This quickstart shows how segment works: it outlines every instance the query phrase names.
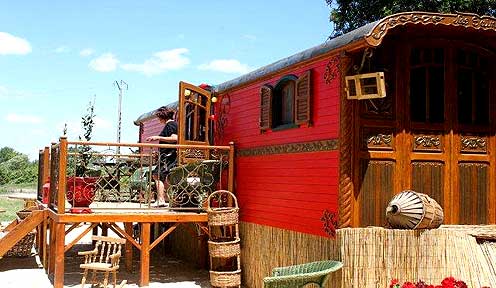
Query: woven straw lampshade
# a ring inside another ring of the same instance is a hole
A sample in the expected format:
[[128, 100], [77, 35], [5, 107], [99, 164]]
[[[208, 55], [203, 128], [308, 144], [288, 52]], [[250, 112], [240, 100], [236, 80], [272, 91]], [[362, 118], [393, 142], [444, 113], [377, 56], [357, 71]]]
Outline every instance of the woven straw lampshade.
[[440, 205], [433, 199], [427, 195], [410, 190], [405, 190], [393, 197], [386, 209], [386, 218], [392, 228], [411, 229], [430, 229], [439, 227], [442, 223], [444, 218], [444, 214]]

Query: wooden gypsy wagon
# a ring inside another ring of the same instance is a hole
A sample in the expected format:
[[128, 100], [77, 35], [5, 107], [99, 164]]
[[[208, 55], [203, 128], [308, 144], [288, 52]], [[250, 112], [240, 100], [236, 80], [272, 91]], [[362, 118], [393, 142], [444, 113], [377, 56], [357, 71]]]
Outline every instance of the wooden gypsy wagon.
[[[444, 224], [496, 224], [496, 218], [496, 111], [495, 80], [496, 18], [471, 14], [444, 14], [421, 12], [409, 12], [392, 15], [289, 57], [213, 87], [212, 99], [213, 139], [216, 146], [235, 142], [235, 190], [240, 206], [243, 249], [244, 282], [250, 287], [258, 287], [272, 267], [339, 256], [338, 248], [321, 236], [334, 236], [336, 228], [378, 226], [385, 226], [385, 209], [392, 196], [407, 188], [427, 194], [444, 208]], [[179, 102], [184, 101], [184, 92], [180, 89]], [[147, 134], [146, 123], [139, 135]]]

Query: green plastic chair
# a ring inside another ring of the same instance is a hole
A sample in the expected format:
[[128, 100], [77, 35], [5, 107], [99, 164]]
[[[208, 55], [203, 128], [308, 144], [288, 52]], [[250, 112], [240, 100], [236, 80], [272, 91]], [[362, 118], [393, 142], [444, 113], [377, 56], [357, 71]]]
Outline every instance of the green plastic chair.
[[343, 264], [339, 261], [329, 260], [323, 260], [325, 261], [320, 261], [303, 264], [298, 265], [274, 268], [272, 271], [272, 276], [263, 278], [264, 288], [281, 288], [285, 287], [289, 288], [302, 287], [311, 283], [317, 284], [319, 287], [323, 287], [330, 273], [334, 272], [342, 268]]

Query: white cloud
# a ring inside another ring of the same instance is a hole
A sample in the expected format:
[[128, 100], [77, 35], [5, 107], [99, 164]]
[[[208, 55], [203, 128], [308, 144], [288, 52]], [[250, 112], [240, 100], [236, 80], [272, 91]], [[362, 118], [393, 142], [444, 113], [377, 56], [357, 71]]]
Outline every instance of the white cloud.
[[2, 86], [0, 86], [0, 100], [7, 99], [8, 99], [8, 89], [6, 87]]
[[161, 51], [153, 54], [153, 56], [145, 61], [143, 64], [125, 64], [121, 65], [121, 68], [128, 71], [134, 71], [142, 73], [148, 76], [156, 75], [168, 70], [177, 70], [182, 68], [190, 63], [189, 58], [185, 57], [184, 54], [188, 53], [188, 49], [184, 48], [176, 48], [178, 49], [167, 50]]
[[90, 61], [89, 66], [91, 68], [97, 71], [102, 72], [109, 72], [114, 71], [117, 67], [119, 60], [111, 53], [106, 53]]
[[206, 70], [222, 72], [227, 73], [246, 73], [252, 70], [249, 66], [245, 64], [241, 64], [238, 60], [234, 59], [219, 59], [215, 60], [212, 60], [211, 62], [198, 66], [198, 69], [202, 70]]
[[22, 123], [37, 124], [42, 122], [43, 120], [39, 117], [32, 115], [24, 115], [13, 113], [9, 113], [5, 118], [8, 122], [15, 123]]
[[65, 53], [70, 51], [69, 47], [65, 46], [61, 46], [57, 47], [54, 51], [54, 52], [59, 54], [61, 53]]
[[94, 54], [95, 51], [93, 49], [89, 48], [86, 48], [80, 51], [80, 56], [85, 57], [92, 56], [90, 55]]
[[0, 32], [0, 55], [10, 55], [8, 54], [24, 55], [30, 53], [32, 50], [30, 43], [26, 40], [22, 38], [17, 37], [5, 32]]

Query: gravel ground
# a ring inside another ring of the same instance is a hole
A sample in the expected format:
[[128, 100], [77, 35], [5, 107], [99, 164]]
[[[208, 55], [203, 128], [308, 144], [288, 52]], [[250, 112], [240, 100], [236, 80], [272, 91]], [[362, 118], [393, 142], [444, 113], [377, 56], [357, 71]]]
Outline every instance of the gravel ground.
[[[179, 288], [210, 287], [208, 271], [195, 269], [189, 264], [169, 256], [157, 255], [152, 255], [150, 266], [150, 283], [149, 287], [175, 287]], [[0, 287], [5, 288], [31, 287], [36, 288], [44, 288], [53, 287], [53, 283], [49, 279], [44, 270], [41, 266], [38, 258], [35, 254], [34, 256], [22, 258], [10, 258], [8, 257], [0, 259]], [[64, 287], [80, 287], [80, 283], [82, 275], [82, 270], [78, 267], [82, 259], [76, 255], [76, 251], [90, 250], [91, 245], [77, 245], [66, 253], [65, 268]], [[139, 262], [135, 259], [133, 265], [133, 271], [129, 272], [122, 265], [117, 276], [119, 284], [122, 280], [126, 279], [128, 283], [125, 287], [139, 287], [137, 284], [139, 280]], [[88, 283], [86, 286], [91, 287]]]
[[[175, 287], [179, 288], [210, 287], [209, 280], [209, 272], [206, 270], [199, 270], [193, 267], [195, 263], [186, 263], [162, 252], [158, 247], [151, 252], [150, 271], [150, 283], [149, 287]], [[36, 254], [30, 257], [20, 258], [13, 258], [7, 257], [0, 259], [0, 288], [21, 288], [25, 287], [34, 288], [44, 288], [53, 287], [53, 283], [49, 279], [40, 263], [39, 257]], [[78, 267], [82, 260], [81, 256], [77, 256], [77, 251], [92, 250], [88, 234], [81, 241], [65, 254], [65, 266], [64, 287], [80, 287], [82, 275], [82, 270]], [[131, 272], [126, 271], [123, 262], [124, 258], [121, 258], [121, 267], [117, 276], [119, 284], [124, 278], [129, 283], [124, 287], [138, 287], [139, 277], [139, 254], [136, 250], [133, 258], [133, 268]], [[72, 239], [68, 237], [65, 242], [69, 243]], [[87, 280], [86, 287], [90, 287]], [[77, 229], [83, 229], [86, 227], [81, 227]]]

